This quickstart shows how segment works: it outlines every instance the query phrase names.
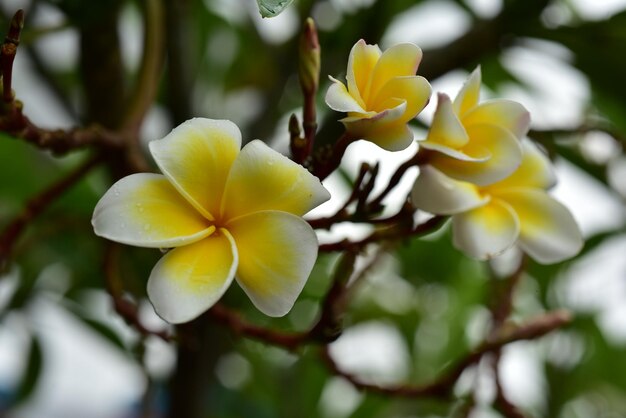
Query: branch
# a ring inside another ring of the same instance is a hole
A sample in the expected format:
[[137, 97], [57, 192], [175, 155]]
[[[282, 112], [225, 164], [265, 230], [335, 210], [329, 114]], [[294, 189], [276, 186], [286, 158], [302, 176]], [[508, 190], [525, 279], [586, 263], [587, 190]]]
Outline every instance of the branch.
[[84, 129], [77, 128], [66, 130], [57, 129], [53, 130], [44, 129], [37, 126], [27, 117], [22, 113], [21, 103], [16, 102], [9, 112], [0, 116], [0, 131], [16, 138], [22, 139], [42, 149], [48, 149], [56, 155], [61, 155], [73, 150], [91, 146], [99, 146], [122, 149], [127, 141], [126, 134], [105, 129], [98, 125], [92, 125]]
[[292, 332], [277, 330], [249, 323], [239, 314], [227, 308], [219, 303], [213, 306], [208, 312], [214, 320], [228, 327], [237, 334], [277, 346], [281, 347], [290, 351], [294, 351], [303, 345], [313, 343], [328, 343], [334, 341], [340, 334], [340, 316], [344, 309], [343, 297], [346, 284], [353, 271], [356, 253], [346, 253], [340, 261], [333, 278], [332, 284], [323, 301], [320, 317], [306, 332]]
[[157, 94], [163, 62], [164, 54], [164, 14], [163, 5], [161, 0], [145, 0], [145, 11], [143, 55], [138, 76], [138, 81], [132, 96], [131, 102], [125, 117], [123, 125], [133, 132], [137, 132], [145, 115]]
[[82, 179], [85, 174], [102, 161], [101, 157], [97, 156], [89, 159], [73, 171], [28, 201], [23, 210], [17, 217], [6, 226], [0, 235], [0, 270], [4, 270], [8, 263], [14, 245], [29, 223], [39, 215], [53, 202], [72, 186]]
[[120, 247], [118, 244], [110, 243], [105, 250], [103, 266], [106, 280], [106, 289], [112, 298], [115, 311], [131, 326], [144, 337], [151, 336], [155, 336], [167, 342], [172, 341], [173, 337], [169, 332], [163, 331], [156, 331], [146, 328], [139, 319], [138, 308], [136, 304], [124, 297], [124, 292], [122, 283], [119, 277], [119, 251]]
[[320, 252], [333, 252], [360, 249], [371, 243], [400, 239], [424, 235], [433, 232], [441, 226], [447, 219], [447, 217], [438, 215], [431, 218], [413, 228], [408, 229], [403, 227], [399, 224], [376, 230], [368, 236], [358, 241], [351, 241], [347, 239], [338, 242], [326, 244], [322, 244], [318, 247]]
[[329, 353], [329, 347], [325, 346], [321, 352], [321, 356], [328, 369], [334, 374], [342, 377], [349, 381], [358, 389], [374, 393], [391, 396], [413, 398], [427, 397], [446, 398], [451, 395], [454, 385], [465, 369], [476, 363], [485, 355], [498, 350], [505, 345], [515, 341], [534, 339], [542, 336], [571, 322], [572, 318], [570, 313], [562, 310], [547, 313], [532, 319], [521, 325], [512, 329], [500, 332], [491, 339], [486, 341], [459, 361], [446, 372], [432, 382], [424, 385], [397, 385], [385, 386], [368, 383], [363, 381], [358, 377], [350, 373], [341, 370]]
[[0, 47], [0, 72], [2, 75], [2, 98], [5, 103], [10, 103], [15, 99], [12, 90], [12, 80], [13, 64], [20, 38], [20, 34], [24, 25], [24, 11], [20, 8], [15, 14], [11, 20], [8, 33], [3, 43]]

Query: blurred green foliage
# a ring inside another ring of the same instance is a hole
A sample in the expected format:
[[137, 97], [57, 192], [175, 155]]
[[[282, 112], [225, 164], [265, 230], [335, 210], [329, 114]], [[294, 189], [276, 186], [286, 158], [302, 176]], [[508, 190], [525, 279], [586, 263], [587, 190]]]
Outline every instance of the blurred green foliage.
[[[606, 193], [618, 199], [622, 198], [607, 179], [610, 163], [624, 159], [622, 148], [626, 135], [626, 91], [623, 87], [626, 70], [626, 10], [599, 21], [587, 18], [567, 0], [542, 1], [504, 0], [493, 17], [480, 17], [468, 1], [458, 0], [446, 2], [459, 8], [469, 21], [467, 32], [449, 43], [426, 49], [419, 74], [427, 75], [431, 82], [457, 71], [470, 71], [480, 63], [485, 84], [495, 93], [513, 87], [529, 92], [533, 89], [517, 77], [501, 58], [513, 48], [537, 48], [528, 39], [546, 41], [568, 51], [563, 64], [576, 69], [589, 84], [590, 95], [576, 124], [537, 127], [535, 136], [557, 161], [570, 161]], [[286, 118], [302, 106], [297, 81], [297, 31], [287, 23], [257, 18], [258, 11], [244, 1], [208, 0], [168, 2], [167, 36], [169, 57], [156, 105], [167, 126], [184, 117], [201, 116], [232, 119], [242, 127], [244, 138], [287, 139]], [[488, 309], [493, 302], [493, 280], [486, 264], [470, 260], [453, 248], [447, 229], [430, 236], [398, 243], [379, 268], [366, 275], [350, 304], [345, 319], [346, 331], [360, 324], [381, 323], [397, 332], [410, 358], [406, 375], [411, 383], [426, 383], [474, 347], [488, 327]], [[14, 248], [12, 268], [19, 275], [18, 285], [1, 312], [3, 321], [10, 314], [24, 314], [42, 292], [57, 292], [58, 303], [103, 341], [141, 363], [139, 342], [128, 343], [109, 322], [95, 316], [83, 305], [85, 291], [105, 289], [103, 258], [106, 243], [94, 236], [89, 222], [94, 205], [111, 182], [111, 173], [102, 167], [92, 171], [32, 222]], [[624, 344], [608, 337], [599, 320], [600, 310], [579, 310], [572, 304], [576, 320], [565, 330], [555, 332], [556, 337], [534, 342], [536, 355], [543, 366], [546, 389], [539, 403], [518, 405], [532, 417], [626, 417], [626, 371]], [[233, 355], [248, 368], [241, 380], [231, 384], [213, 377], [207, 392], [207, 407], [212, 417], [295, 417], [334, 416], [325, 393], [337, 379], [321, 363], [315, 348], [305, 348], [293, 354], [230, 334], [215, 354], [218, 362]], [[320, 117], [320, 141], [333, 140], [340, 131], [337, 115], [324, 110], [323, 95], [327, 75], [343, 76], [350, 47], [361, 37], [370, 43], [381, 42], [392, 24], [409, 9], [438, 2], [414, 0], [376, 1], [298, 0], [281, 14], [297, 27], [309, 15], [319, 18], [322, 57], [322, 89], [318, 98]], [[25, 41], [17, 53], [29, 57], [36, 76], [77, 124], [89, 119], [82, 108], [82, 75], [78, 64], [53, 66], [40, 48], [40, 41], [64, 31], [80, 35], [80, 30], [98, 20], [103, 13], [141, 14], [143, 2], [118, 0], [91, 2], [71, 0], [28, 1]], [[26, 201], [86, 158], [83, 150], [60, 158], [0, 133], [0, 226], [4, 227], [21, 212]], [[513, 319], [560, 307], [557, 283], [567, 282], [572, 267], [614, 238], [623, 236], [622, 224], [589, 237], [586, 249], [574, 260], [548, 267], [530, 263], [513, 300]], [[258, 313], [235, 285], [223, 300], [255, 323], [288, 330], [305, 330], [319, 312], [319, 303], [328, 288], [337, 256], [323, 254], [292, 313], [283, 319], [269, 319]], [[472, 384], [458, 386], [457, 401], [410, 400], [365, 393], [342, 415], [357, 418], [461, 416], [462, 406], [471, 401]], [[134, 300], [145, 300], [145, 283], [159, 252], [125, 247], [120, 262], [123, 287]], [[23, 375], [12, 391], [14, 405], [28, 401], [45, 369], [46, 347], [31, 323], [29, 348]], [[587, 131], [607, 131], [614, 143], [614, 155], [600, 163], [593, 161], [580, 144], [590, 140]], [[70, 273], [68, 284], [51, 290], [41, 285], [41, 271], [53, 264], [62, 264]], [[33, 17], [52, 12], [64, 16], [61, 27], [45, 31]], [[262, 15], [276, 15], [291, 2], [258, 0]], [[272, 39], [263, 31], [273, 25], [283, 25], [284, 38]], [[126, 95], [136, 74], [128, 62], [124, 68]], [[162, 376], [152, 383], [163, 390], [168, 384]], [[491, 411], [490, 405], [478, 405], [477, 411]], [[579, 345], [583, 354], [578, 357], [572, 354]]]

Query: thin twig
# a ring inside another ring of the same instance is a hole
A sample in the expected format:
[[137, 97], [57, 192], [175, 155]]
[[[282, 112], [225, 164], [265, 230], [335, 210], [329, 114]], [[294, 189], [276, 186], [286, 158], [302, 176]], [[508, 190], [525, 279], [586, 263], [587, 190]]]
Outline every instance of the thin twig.
[[0, 71], [2, 75], [2, 98], [5, 103], [11, 103], [14, 99], [12, 88], [12, 80], [13, 64], [20, 39], [20, 34], [24, 25], [24, 11], [20, 8], [15, 14], [11, 20], [7, 35], [3, 43], [0, 47]]
[[71, 187], [83, 178], [85, 174], [102, 161], [101, 156], [96, 156], [87, 160], [81, 165], [28, 201], [21, 213], [6, 226], [0, 235], [0, 267], [3, 271], [8, 264], [14, 245], [30, 222], [43, 212], [47, 207]]
[[337, 242], [319, 245], [319, 252], [329, 252], [344, 251], [350, 249], [359, 249], [371, 243], [412, 237], [424, 235], [433, 232], [443, 224], [448, 217], [443, 216], [435, 216], [418, 225], [414, 228], [398, 227], [398, 225], [394, 225], [381, 229], [376, 230], [366, 237], [357, 241], [352, 241], [347, 239]]
[[31, 122], [29, 118], [22, 113], [21, 105], [13, 107], [8, 113], [0, 116], [0, 131], [16, 138], [22, 139], [40, 148], [50, 150], [56, 155], [61, 155], [73, 150], [79, 149], [88, 146], [101, 146], [109, 148], [122, 148], [127, 141], [127, 134], [108, 130], [96, 125], [85, 128], [76, 128], [69, 130], [63, 130], [59, 129], [51, 130], [41, 128]]
[[330, 371], [334, 374], [342, 377], [351, 382], [357, 389], [380, 394], [399, 397], [418, 398], [425, 397], [446, 398], [451, 395], [454, 385], [465, 369], [476, 363], [486, 354], [496, 351], [505, 345], [515, 341], [533, 339], [538, 338], [571, 322], [571, 315], [565, 311], [555, 311], [541, 315], [505, 332], [500, 332], [492, 339], [486, 341], [474, 350], [469, 353], [439, 377], [430, 383], [422, 385], [395, 385], [385, 386], [365, 382], [353, 374], [341, 370], [330, 354], [328, 345], [324, 347], [321, 352], [322, 359]]
[[150, 106], [153, 102], [156, 96], [162, 70], [164, 54], [164, 32], [165, 22], [163, 4], [161, 0], [145, 0], [144, 11], [145, 18], [144, 27], [144, 37], [143, 54], [135, 90], [132, 94], [132, 99], [124, 120], [123, 126], [133, 132], [137, 132]]
[[119, 275], [119, 251], [120, 247], [118, 244], [110, 243], [105, 250], [103, 266], [106, 280], [106, 287], [113, 300], [114, 309], [124, 320], [144, 337], [151, 336], [155, 336], [167, 342], [173, 340], [173, 336], [169, 333], [165, 331], [156, 331], [148, 329], [141, 323], [137, 305], [124, 297], [124, 290]]

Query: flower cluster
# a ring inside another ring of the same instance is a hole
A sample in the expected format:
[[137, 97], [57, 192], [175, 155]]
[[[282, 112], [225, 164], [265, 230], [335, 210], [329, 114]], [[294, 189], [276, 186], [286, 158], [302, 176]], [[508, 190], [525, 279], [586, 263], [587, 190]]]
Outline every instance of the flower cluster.
[[[553, 263], [571, 257], [580, 251], [583, 242], [579, 229], [568, 209], [545, 193], [555, 182], [550, 162], [533, 143], [525, 138], [530, 122], [530, 115], [522, 105], [513, 101], [500, 99], [480, 102], [481, 72], [479, 67], [471, 74], [454, 101], [444, 94], [438, 94], [437, 107], [426, 139], [419, 142], [423, 164], [412, 191], [412, 202], [417, 208], [439, 215], [452, 215], [454, 245], [474, 258], [488, 259], [517, 244], [540, 263]], [[348, 132], [357, 138], [369, 140], [388, 150], [404, 149], [412, 142], [413, 136], [407, 124], [428, 102], [430, 87], [424, 79], [414, 75], [422, 53], [415, 45], [403, 44], [392, 47], [383, 53], [376, 47], [360, 41], [351, 50], [346, 77], [348, 88], [334, 78], [326, 96], [327, 103], [332, 109], [349, 113], [342, 121]]]
[[[300, 293], [317, 258], [318, 244], [314, 229], [300, 217], [331, 197], [316, 176], [256, 139], [241, 148], [241, 132], [229, 121], [196, 118], [183, 123], [164, 138], [150, 142], [149, 149], [162, 174], [135, 173], [116, 182], [97, 204], [92, 221], [95, 233], [123, 244], [170, 249], [153, 268], [146, 289], [158, 315], [170, 323], [188, 322], [213, 306], [235, 279], [260, 311], [272, 317], [287, 314]], [[581, 234], [569, 211], [545, 192], [556, 182], [549, 161], [534, 144], [525, 138], [530, 122], [528, 111], [518, 103], [507, 100], [479, 101], [481, 74], [479, 68], [473, 72], [453, 102], [446, 94], [439, 94], [437, 108], [427, 137], [420, 144], [421, 169], [412, 191], [412, 203], [418, 208], [438, 215], [451, 215], [454, 244], [468, 255], [481, 259], [491, 258], [516, 244], [540, 263], [553, 263], [575, 255], [582, 246]], [[399, 44], [383, 52], [376, 46], [360, 41], [349, 52], [347, 86], [334, 78], [325, 98], [331, 108], [348, 114], [341, 121], [351, 139], [366, 139], [390, 151], [406, 149], [415, 139], [408, 123], [427, 105], [432, 91], [428, 81], [416, 74], [422, 51], [413, 44]]]

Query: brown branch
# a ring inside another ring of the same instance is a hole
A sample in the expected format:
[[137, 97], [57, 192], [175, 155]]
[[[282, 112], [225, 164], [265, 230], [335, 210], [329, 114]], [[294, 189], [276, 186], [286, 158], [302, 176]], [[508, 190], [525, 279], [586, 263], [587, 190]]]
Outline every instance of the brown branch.
[[328, 343], [333, 341], [341, 334], [340, 318], [345, 306], [344, 294], [347, 282], [352, 274], [357, 253], [346, 253], [339, 263], [335, 271], [331, 286], [321, 304], [321, 313], [317, 321], [305, 332], [295, 332], [283, 331], [256, 325], [248, 322], [238, 313], [219, 303], [213, 306], [208, 312], [212, 319], [230, 328], [234, 333], [286, 349], [293, 352], [305, 344], [320, 343]]
[[296, 129], [290, 129], [292, 134], [290, 146], [293, 159], [300, 164], [305, 163], [310, 155], [313, 149], [317, 127], [316, 112], [316, 97], [319, 85], [320, 63], [320, 59], [321, 51], [316, 28], [313, 19], [309, 18], [304, 23], [303, 31], [300, 37], [299, 52], [299, 77], [300, 85], [303, 96], [303, 115], [302, 113], [304, 137], [294, 135]]
[[438, 215], [431, 218], [413, 228], [406, 228], [402, 223], [384, 228], [376, 230], [365, 238], [357, 241], [353, 241], [346, 239], [334, 243], [322, 244], [318, 247], [320, 252], [331, 252], [360, 249], [371, 243], [401, 239], [424, 235], [433, 232], [444, 223], [447, 217]]
[[173, 336], [169, 333], [165, 331], [156, 331], [146, 328], [139, 319], [138, 308], [135, 303], [125, 298], [122, 283], [119, 276], [119, 251], [120, 247], [118, 244], [110, 243], [105, 250], [103, 266], [106, 280], [106, 289], [112, 298], [115, 311], [131, 326], [144, 337], [151, 336], [155, 336], [167, 342], [173, 340]]
[[20, 34], [24, 25], [24, 11], [20, 8], [15, 14], [11, 20], [7, 35], [3, 43], [0, 47], [0, 71], [2, 75], [2, 89], [3, 87], [2, 98], [5, 103], [10, 103], [15, 99], [12, 90], [12, 80], [13, 64], [20, 38]]
[[22, 105], [18, 102], [7, 113], [0, 116], [0, 131], [16, 138], [22, 139], [42, 149], [50, 150], [56, 155], [61, 155], [73, 150], [90, 146], [100, 146], [121, 149], [127, 141], [127, 134], [106, 130], [97, 124], [86, 128], [76, 128], [69, 130], [63, 130], [59, 129], [51, 130], [40, 128], [22, 113]]
[[314, 154], [312, 165], [313, 163], [312, 172], [321, 180], [323, 180], [335, 170], [339, 167], [344, 154], [350, 144], [356, 139], [346, 132], [335, 142], [333, 147], [323, 147]]
[[7, 225], [0, 235], [0, 267], [3, 271], [10, 258], [14, 246], [21, 234], [32, 220], [42, 213], [46, 208], [66, 191], [84, 177], [85, 174], [102, 161], [101, 157], [97, 156], [89, 159], [67, 175], [51, 185], [40, 193], [29, 200], [20, 214]]
[[565, 311], [554, 311], [529, 320], [525, 323], [511, 329], [497, 333], [493, 338], [486, 341], [455, 364], [439, 377], [430, 383], [422, 385], [395, 385], [385, 386], [364, 382], [358, 376], [341, 370], [330, 354], [328, 346], [323, 347], [321, 356], [328, 369], [334, 374], [342, 377], [351, 382], [357, 389], [389, 396], [415, 398], [425, 397], [446, 398], [451, 396], [454, 385], [465, 369], [476, 363], [485, 355], [498, 350], [505, 345], [515, 341], [534, 339], [542, 336], [571, 322], [571, 315]]
[[133, 132], [138, 132], [141, 124], [157, 93], [164, 59], [164, 7], [161, 0], [144, 0], [144, 35], [143, 54], [135, 90], [132, 94], [132, 100], [126, 113], [123, 125]]
[[220, 323], [230, 328], [234, 333], [265, 342], [274, 345], [279, 346], [291, 351], [296, 350], [310, 338], [309, 332], [293, 332], [281, 331], [252, 324], [248, 322], [239, 314], [218, 303], [212, 307], [209, 311], [211, 318]]

